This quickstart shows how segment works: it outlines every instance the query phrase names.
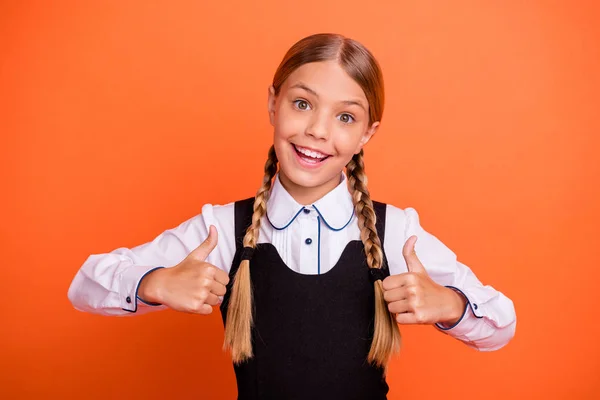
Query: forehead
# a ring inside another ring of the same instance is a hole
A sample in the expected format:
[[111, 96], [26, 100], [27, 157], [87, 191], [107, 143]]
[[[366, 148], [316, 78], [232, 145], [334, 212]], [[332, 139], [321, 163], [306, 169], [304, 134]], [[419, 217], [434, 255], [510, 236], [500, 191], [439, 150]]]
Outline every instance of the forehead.
[[307, 86], [316, 92], [319, 96], [332, 101], [343, 101], [353, 99], [357, 100], [360, 99], [367, 103], [367, 100], [363, 90], [357, 82], [349, 76], [347, 72], [335, 61], [326, 61], [324, 62], [316, 62], [304, 64], [295, 70], [286, 80], [283, 85], [282, 90], [286, 91], [296, 84], [301, 83]]

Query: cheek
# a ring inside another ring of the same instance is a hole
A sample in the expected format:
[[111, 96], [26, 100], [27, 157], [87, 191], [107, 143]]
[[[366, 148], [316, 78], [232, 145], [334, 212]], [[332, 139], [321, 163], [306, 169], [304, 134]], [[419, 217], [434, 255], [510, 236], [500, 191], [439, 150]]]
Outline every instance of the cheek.
[[288, 160], [292, 154], [289, 144], [301, 131], [299, 130], [297, 121], [289, 115], [280, 112], [276, 116], [274, 123], [273, 140], [276, 153], [278, 154], [279, 160], [282, 165], [286, 165]]
[[288, 139], [293, 136], [304, 132], [306, 125], [306, 123], [302, 116], [292, 110], [286, 109], [282, 107], [277, 111], [274, 123], [275, 137], [281, 139]]
[[359, 144], [362, 136], [362, 130], [358, 127], [354, 129], [341, 129], [337, 132], [335, 136], [334, 145], [336, 152], [340, 155], [347, 156], [351, 158]]

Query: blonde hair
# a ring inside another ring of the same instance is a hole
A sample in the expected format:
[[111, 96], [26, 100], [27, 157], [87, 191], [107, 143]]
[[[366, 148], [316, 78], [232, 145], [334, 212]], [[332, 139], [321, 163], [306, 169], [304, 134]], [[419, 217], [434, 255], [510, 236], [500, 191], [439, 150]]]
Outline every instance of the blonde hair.
[[[381, 269], [383, 265], [383, 251], [376, 227], [376, 216], [367, 186], [367, 177], [365, 173], [363, 159], [364, 153], [362, 149], [359, 154], [355, 155], [347, 165], [348, 181], [358, 221], [361, 237], [365, 250], [368, 267]], [[394, 315], [389, 312], [383, 293], [382, 280], [376, 280], [374, 284], [375, 294], [375, 323], [373, 340], [368, 357], [369, 361], [385, 368], [389, 359], [393, 353], [399, 351], [400, 343], [400, 333]]]
[[[383, 80], [381, 70], [376, 60], [364, 46], [354, 40], [335, 34], [317, 34], [305, 38], [293, 45], [285, 55], [276, 72], [273, 81], [276, 96], [285, 81], [294, 70], [306, 63], [333, 60], [338, 61], [348, 74], [362, 87], [369, 104], [369, 119], [371, 123], [381, 120], [384, 101]], [[242, 260], [234, 278], [227, 314], [224, 348], [231, 350], [233, 362], [237, 364], [253, 357], [252, 345], [253, 301], [249, 260]], [[383, 265], [383, 253], [375, 225], [376, 217], [367, 186], [367, 178], [364, 171], [363, 150], [347, 164], [348, 181], [365, 250], [368, 267], [380, 269]], [[399, 350], [400, 334], [394, 316], [388, 310], [383, 294], [383, 289], [381, 279], [374, 282], [375, 300], [375, 318], [373, 339], [367, 361], [381, 367], [386, 367], [391, 355]], [[243, 240], [243, 247], [256, 248], [262, 218], [266, 212], [266, 206], [273, 179], [277, 171], [277, 157], [272, 145], [265, 165], [263, 182], [255, 197], [251, 224], [248, 228]]]
[[[227, 313], [227, 320], [225, 328], [225, 335], [224, 348], [231, 350], [233, 363], [239, 363], [253, 356], [252, 348], [251, 333], [253, 321], [253, 300], [250, 272], [250, 260], [242, 260], [233, 280]], [[243, 239], [243, 247], [256, 248], [258, 240], [262, 218], [266, 212], [267, 201], [269, 196], [273, 178], [277, 171], [277, 158], [274, 147], [272, 145], [268, 153], [268, 158], [264, 168], [263, 184], [256, 194], [253, 209], [251, 224], [248, 228]]]

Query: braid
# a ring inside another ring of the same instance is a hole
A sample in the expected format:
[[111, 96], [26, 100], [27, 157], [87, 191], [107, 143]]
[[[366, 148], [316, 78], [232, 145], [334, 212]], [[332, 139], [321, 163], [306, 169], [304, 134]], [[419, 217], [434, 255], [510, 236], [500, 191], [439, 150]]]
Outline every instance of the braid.
[[[230, 301], [228, 308], [224, 347], [231, 350], [233, 362], [237, 364], [253, 357], [252, 347], [251, 332], [253, 321], [253, 299], [250, 272], [250, 260], [242, 260], [234, 278]], [[270, 147], [264, 170], [264, 176], [262, 185], [256, 194], [253, 208], [252, 221], [243, 239], [243, 247], [256, 248], [259, 236], [261, 221], [266, 212], [266, 207], [273, 179], [277, 171], [277, 158], [274, 147]]]
[[[360, 231], [361, 239], [364, 245], [368, 268], [383, 268], [383, 253], [380, 240], [375, 226], [376, 216], [367, 186], [367, 177], [364, 171], [363, 150], [355, 155], [347, 165], [348, 179]], [[383, 294], [383, 287], [380, 279], [374, 282], [375, 290], [375, 323], [373, 340], [368, 357], [368, 361], [374, 364], [385, 368], [392, 354], [399, 350], [400, 342], [400, 333], [393, 314], [389, 312]]]

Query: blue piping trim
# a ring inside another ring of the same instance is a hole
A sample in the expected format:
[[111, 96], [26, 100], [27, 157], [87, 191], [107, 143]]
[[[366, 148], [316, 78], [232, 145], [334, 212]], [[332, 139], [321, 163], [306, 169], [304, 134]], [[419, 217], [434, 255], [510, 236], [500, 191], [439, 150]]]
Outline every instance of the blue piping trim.
[[[471, 309], [472, 314], [477, 318], [483, 318], [483, 316], [479, 316], [475, 314], [473, 306], [471, 302], [468, 297], [467, 297], [463, 291], [453, 286], [444, 286], [453, 290], [457, 291], [462, 294], [467, 301], [467, 303], [463, 312], [461, 316], [457, 322], [451, 326], [446, 328], [441, 325], [437, 323], [435, 325], [441, 330], [446, 331], [451, 329], [455, 327], [461, 322], [465, 315], [468, 308], [470, 307]], [[474, 306], [477, 307], [477, 305]]]
[[136, 288], [135, 293], [134, 310], [128, 310], [130, 309], [121, 308], [125, 311], [133, 313], [137, 312], [138, 305], [137, 300], [139, 300], [148, 305], [154, 306], [158, 306], [163, 304], [155, 303], [148, 303], [142, 300], [138, 295], [139, 287], [144, 277], [148, 275], [149, 273], [158, 269], [164, 268], [163, 266], [159, 266], [148, 271], [141, 277]]
[[158, 306], [163, 305], [160, 303], [153, 303], [144, 301], [142, 298], [136, 295], [136, 298], [143, 303], [150, 306]]
[[353, 210], [351, 215], [350, 218], [345, 225], [338, 229], [334, 228], [328, 224], [325, 218], [324, 217], [315, 205], [313, 205], [313, 206], [321, 218], [323, 218], [324, 223], [326, 224], [328, 228], [334, 231], [340, 231], [346, 227], [350, 222], [351, 221], [353, 216], [354, 216], [354, 210]]
[[320, 254], [321, 234], [321, 230], [320, 217], [317, 217], [318, 225], [318, 275], [320, 275]]
[[266, 215], [267, 219], [273, 228], [277, 230], [282, 230], [287, 228], [296, 218], [304, 209], [306, 207], [302, 207], [294, 216], [285, 226], [280, 228], [275, 226], [271, 221], [267, 212]]

